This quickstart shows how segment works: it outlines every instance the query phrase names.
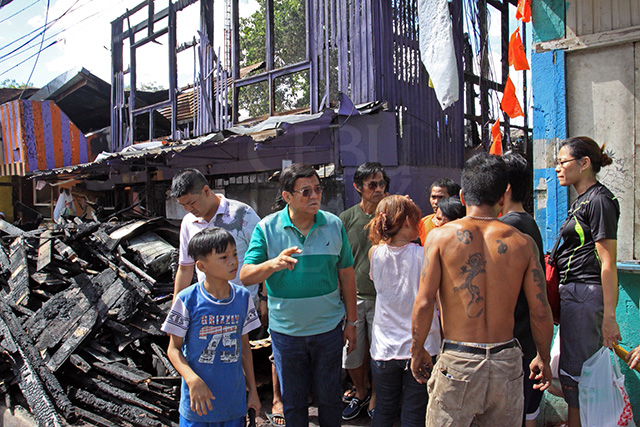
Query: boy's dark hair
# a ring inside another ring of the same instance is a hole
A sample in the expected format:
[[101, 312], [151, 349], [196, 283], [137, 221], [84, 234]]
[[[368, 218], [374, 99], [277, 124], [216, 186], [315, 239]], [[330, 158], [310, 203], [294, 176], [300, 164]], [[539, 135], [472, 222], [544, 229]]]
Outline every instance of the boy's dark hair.
[[523, 203], [527, 198], [529, 196], [532, 185], [533, 175], [531, 170], [528, 166], [527, 161], [520, 154], [514, 153], [509, 153], [503, 156], [503, 159], [507, 167], [508, 177], [508, 182], [511, 186], [511, 197], [513, 201]]
[[493, 206], [497, 204], [500, 198], [505, 192], [508, 182], [508, 175], [506, 165], [502, 157], [486, 153], [480, 153], [466, 160], [461, 179], [463, 195], [465, 200], [466, 205], [480, 206], [485, 205]]
[[279, 181], [280, 185], [282, 191], [292, 192], [295, 186], [295, 182], [300, 178], [306, 178], [314, 176], [319, 179], [318, 175], [315, 169], [309, 165], [300, 163], [294, 163], [284, 169], [280, 175]]
[[210, 185], [205, 177], [199, 170], [191, 168], [183, 170], [173, 177], [171, 188], [171, 195], [176, 198], [181, 197], [187, 194], [199, 194], [205, 186]]
[[462, 218], [466, 215], [466, 210], [464, 206], [461, 202], [459, 196], [451, 196], [453, 197], [444, 198], [438, 202], [438, 208], [441, 212], [443, 216], [452, 221]]
[[440, 178], [433, 182], [429, 188], [429, 195], [431, 194], [431, 190], [435, 187], [445, 188], [447, 191], [449, 197], [455, 196], [459, 195], [460, 190], [460, 186], [452, 180], [448, 178]]
[[193, 236], [188, 243], [188, 255], [195, 261], [202, 259], [212, 253], [222, 253], [226, 251], [229, 245], [237, 246], [233, 236], [225, 229], [218, 227], [212, 227], [204, 229]]
[[386, 173], [382, 164], [378, 162], [366, 162], [357, 168], [354, 174], [353, 181], [359, 189], [362, 189], [363, 183], [366, 178], [370, 176], [374, 176], [379, 173], [382, 173], [383, 178], [386, 182], [386, 189], [388, 192], [390, 183], [390, 179]]

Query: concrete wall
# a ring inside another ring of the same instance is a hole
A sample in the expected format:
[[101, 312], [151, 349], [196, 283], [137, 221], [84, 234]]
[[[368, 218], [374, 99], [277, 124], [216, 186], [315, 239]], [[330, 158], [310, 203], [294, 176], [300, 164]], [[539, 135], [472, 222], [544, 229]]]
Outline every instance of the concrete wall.
[[592, 49], [566, 53], [568, 134], [572, 136], [585, 135], [590, 137], [600, 144], [606, 143], [606, 148], [613, 159], [613, 164], [602, 169], [598, 177], [618, 198], [621, 210], [618, 237], [618, 260], [628, 260], [637, 259], [640, 251], [637, 241], [640, 235], [634, 232], [634, 211], [637, 211], [640, 180], [634, 172], [636, 165], [635, 155], [637, 127], [634, 106], [638, 98], [634, 82], [640, 75], [640, 71], [636, 71], [636, 48], [640, 54], [640, 43], [628, 43], [599, 49]]

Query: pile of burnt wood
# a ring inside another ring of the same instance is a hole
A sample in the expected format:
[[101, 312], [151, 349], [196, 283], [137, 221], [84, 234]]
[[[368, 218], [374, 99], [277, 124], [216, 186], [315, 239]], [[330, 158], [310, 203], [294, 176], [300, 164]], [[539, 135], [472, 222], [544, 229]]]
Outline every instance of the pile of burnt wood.
[[0, 392], [7, 407], [24, 406], [30, 411], [41, 426], [72, 425], [127, 426], [177, 426], [180, 378], [166, 357], [167, 336], [159, 330], [170, 307], [172, 295], [172, 265], [176, 263], [177, 228], [162, 219], [134, 219], [118, 222], [86, 222], [77, 218], [64, 224], [55, 224], [27, 232], [0, 219]]

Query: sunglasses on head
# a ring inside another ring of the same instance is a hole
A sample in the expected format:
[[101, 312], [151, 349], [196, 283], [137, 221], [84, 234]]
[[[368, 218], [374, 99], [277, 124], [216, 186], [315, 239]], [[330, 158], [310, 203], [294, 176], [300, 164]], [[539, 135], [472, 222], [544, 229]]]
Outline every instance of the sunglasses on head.
[[323, 192], [324, 187], [320, 185], [317, 186], [304, 188], [300, 190], [293, 190], [290, 192], [295, 193], [299, 193], [304, 197], [310, 197], [312, 193], [312, 192], [321, 195]]
[[371, 181], [367, 183], [362, 184], [371, 190], [375, 190], [379, 187], [381, 189], [385, 189], [387, 184], [385, 180], [383, 179], [384, 180], [376, 181]]

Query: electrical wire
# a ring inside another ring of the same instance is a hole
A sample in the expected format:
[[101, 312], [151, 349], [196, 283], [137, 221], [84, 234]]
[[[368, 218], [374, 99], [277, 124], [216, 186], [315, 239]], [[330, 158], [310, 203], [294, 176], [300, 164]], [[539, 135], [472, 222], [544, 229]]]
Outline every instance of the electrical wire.
[[[42, 36], [42, 40], [37, 55], [34, 65], [25, 85], [18, 99], [22, 99], [22, 97], [26, 89], [29, 85], [30, 81], [32, 77], [38, 62], [40, 55], [42, 51], [42, 47], [44, 43], [45, 35], [45, 31], [43, 31]], [[45, 26], [46, 26], [48, 19], [50, 4], [50, 0], [47, 0], [47, 5], [45, 17]]]
[[46, 50], [50, 47], [58, 43], [59, 40], [56, 40], [45, 47], [40, 49], [39, 51], [33, 54], [19, 63], [4, 71], [0, 73], [0, 77], [1, 76], [9, 72], [18, 67], [26, 62], [30, 59], [36, 56], [41, 52]]
[[40, 0], [35, 0], [35, 1], [22, 9], [5, 18], [1, 20], [0, 19], [0, 24], [6, 21], [22, 12], [26, 11], [28, 9], [32, 6], [36, 4]]
[[[5, 49], [15, 43], [37, 32], [38, 33], [27, 42], [20, 46], [21, 48], [35, 39], [36, 39], [52, 26], [69, 13], [70, 13], [80, 0], [76, 0], [67, 10], [58, 17], [50, 22], [46, 23], [43, 25], [20, 37], [12, 41], [1, 47], [0, 46], [0, 51]], [[89, 2], [82, 5], [73, 11], [80, 9], [83, 6], [96, 0], [89, 0]], [[9, 54], [16, 52], [14, 51], [10, 52]]]
[[[89, 20], [94, 19], [108, 11], [113, 8], [114, 4], [110, 4], [108, 7], [100, 11], [94, 13], [88, 16], [68, 27], [60, 30], [56, 33], [47, 37], [44, 41], [48, 41], [62, 33], [68, 30]], [[38, 54], [38, 51], [32, 55], [2, 72], [0, 72], [0, 76], [1, 76], [9, 72], [23, 64], [27, 61], [32, 58]], [[9, 56], [4, 55], [0, 59], [0, 63], [8, 60], [22, 54], [31, 49], [39, 45], [33, 45], [22, 51]], [[49, 44], [41, 50], [43, 51], [51, 47], [64, 39], [58, 39]], [[120, 0], [117, 4], [125, 2], [127, 0]]]
[[[54, 38], [60, 34], [76, 26], [89, 19], [96, 17], [101, 14], [108, 10], [108, 8], [101, 11], [95, 12], [70, 26], [66, 28], [61, 29], [57, 32], [53, 34], [48, 36], [44, 41], [48, 41]], [[20, 55], [38, 46], [39, 45], [32, 45], [18, 52], [12, 53], [11, 52], [0, 56], [0, 63]]]

